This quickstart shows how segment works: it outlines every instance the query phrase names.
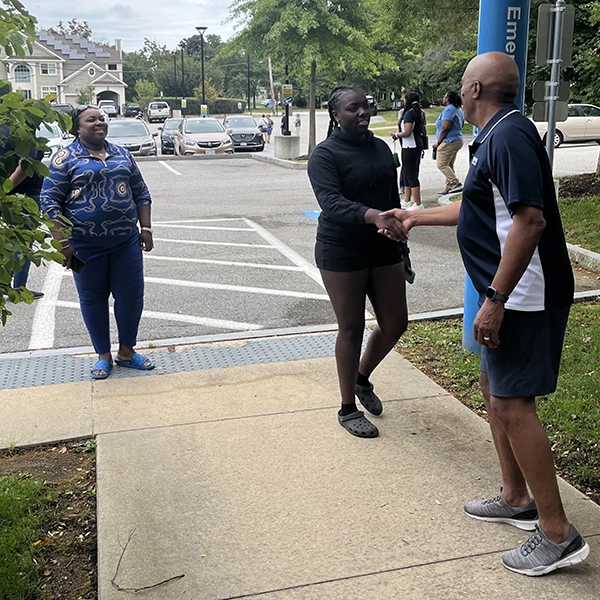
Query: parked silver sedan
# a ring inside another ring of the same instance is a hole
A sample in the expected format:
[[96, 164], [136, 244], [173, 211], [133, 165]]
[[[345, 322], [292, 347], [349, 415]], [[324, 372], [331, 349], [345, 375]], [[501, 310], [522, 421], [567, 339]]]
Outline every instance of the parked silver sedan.
[[137, 119], [117, 119], [108, 121], [108, 129], [107, 140], [112, 143], [123, 147], [127, 149], [135, 156], [148, 156], [157, 154], [157, 147], [154, 138], [158, 133], [151, 133], [144, 121]]
[[223, 126], [217, 119], [210, 117], [201, 117], [197, 118], [184, 118], [173, 135], [174, 155], [213, 154], [220, 154], [224, 153], [233, 154], [234, 150], [234, 146], [232, 140]]
[[[556, 123], [556, 127], [554, 139], [554, 147], [557, 148], [563, 143], [570, 143], [594, 141], [600, 144], [600, 107], [587, 104], [570, 104], [568, 107], [568, 115], [565, 121]], [[536, 122], [535, 124], [538, 131], [544, 140], [547, 132], [547, 122]]]

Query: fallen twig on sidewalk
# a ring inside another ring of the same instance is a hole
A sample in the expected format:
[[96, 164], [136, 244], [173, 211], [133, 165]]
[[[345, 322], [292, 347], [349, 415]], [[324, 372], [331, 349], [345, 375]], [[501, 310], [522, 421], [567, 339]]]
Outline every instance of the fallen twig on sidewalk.
[[136, 533], [134, 528], [129, 534], [128, 538], [124, 546], [122, 546], [122, 552], [119, 558], [114, 576], [111, 581], [111, 584], [119, 591], [136, 593], [142, 591], [159, 587], [175, 580], [182, 579], [186, 574], [181, 574], [156, 583], [151, 585], [136, 588], [132, 587], [123, 587], [116, 583], [117, 578], [123, 557], [130, 542]]

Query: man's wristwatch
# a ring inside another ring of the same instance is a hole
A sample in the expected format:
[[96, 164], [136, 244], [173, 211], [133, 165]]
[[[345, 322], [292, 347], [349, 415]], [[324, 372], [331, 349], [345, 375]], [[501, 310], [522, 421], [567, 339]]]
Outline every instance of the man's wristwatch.
[[489, 299], [493, 301], [504, 303], [508, 302], [509, 296], [505, 295], [499, 292], [494, 288], [490, 286], [486, 289], [485, 296]]

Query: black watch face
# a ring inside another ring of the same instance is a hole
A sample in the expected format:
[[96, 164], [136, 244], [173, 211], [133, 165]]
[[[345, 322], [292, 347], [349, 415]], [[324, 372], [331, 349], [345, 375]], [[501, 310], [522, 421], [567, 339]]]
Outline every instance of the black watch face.
[[493, 288], [489, 287], [488, 287], [486, 291], [486, 297], [490, 299], [493, 299], [495, 296], [496, 292]]

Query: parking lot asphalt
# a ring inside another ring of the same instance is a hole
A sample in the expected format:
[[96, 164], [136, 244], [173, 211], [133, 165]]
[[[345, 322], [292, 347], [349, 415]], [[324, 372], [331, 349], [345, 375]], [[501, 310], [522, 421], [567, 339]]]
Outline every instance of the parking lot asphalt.
[[[332, 324], [335, 320], [314, 265], [313, 252], [316, 223], [309, 213], [319, 210], [305, 171], [286, 169], [274, 163], [252, 160], [253, 156], [267, 159], [273, 156], [273, 146], [268, 146], [264, 153], [238, 155], [216, 159], [160, 157], [139, 160], [139, 165], [152, 193], [156, 248], [146, 256], [146, 311], [142, 318], [139, 339], [150, 343], [156, 340], [263, 329]], [[81, 318], [72, 277], [55, 264], [31, 270], [29, 287], [46, 292], [45, 298], [30, 305], [20, 304], [10, 308], [14, 314], [3, 329], [2, 352], [89, 346], [89, 339]], [[462, 307], [464, 272], [452, 228], [422, 228], [411, 233], [411, 250], [417, 281], [408, 290], [409, 311], [414, 314]], [[590, 169], [597, 155], [597, 146], [564, 146], [557, 150], [556, 168], [569, 171]], [[422, 162], [421, 179], [425, 205], [435, 206], [441, 176], [428, 156]], [[457, 162], [461, 178], [467, 171], [467, 148], [463, 148]], [[327, 115], [319, 112], [317, 131], [322, 138], [327, 122]], [[307, 143], [308, 120], [305, 116], [300, 143]], [[574, 166], [572, 156], [579, 157]], [[157, 130], [160, 124], [150, 125]]]

